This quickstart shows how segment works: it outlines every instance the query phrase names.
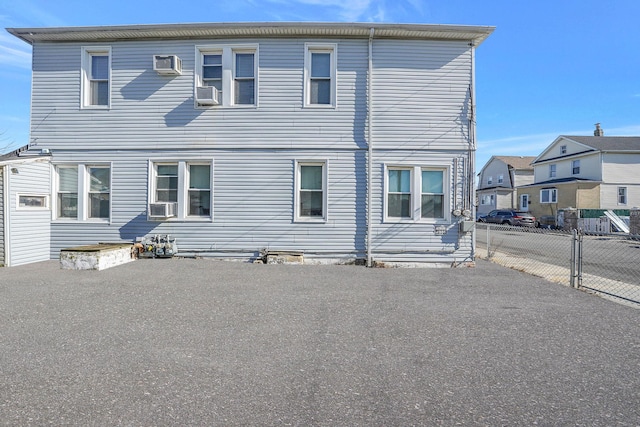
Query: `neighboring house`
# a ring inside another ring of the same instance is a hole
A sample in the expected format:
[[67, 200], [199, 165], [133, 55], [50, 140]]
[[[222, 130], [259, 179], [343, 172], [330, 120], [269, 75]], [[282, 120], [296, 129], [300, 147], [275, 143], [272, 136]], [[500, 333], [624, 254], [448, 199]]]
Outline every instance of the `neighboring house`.
[[607, 137], [598, 123], [593, 136], [560, 136], [539, 155], [533, 162], [535, 180], [533, 184], [517, 187], [520, 197], [526, 195], [530, 201], [530, 211], [537, 217], [544, 215], [556, 215], [558, 210], [567, 208], [588, 209], [629, 209], [640, 205], [640, 175], [638, 171], [640, 164], [640, 137]]
[[179, 254], [251, 260], [266, 251], [302, 251], [307, 262], [340, 262], [358, 259], [391, 263], [432, 263], [445, 265], [474, 260], [473, 236], [461, 224], [473, 206], [472, 168], [474, 151], [474, 49], [493, 31], [492, 27], [434, 25], [275, 23], [189, 24], [48, 28], [12, 28], [7, 31], [33, 45], [33, 70], [30, 151], [51, 153], [50, 228], [49, 258], [57, 258], [62, 248], [99, 242], [130, 241], [145, 235], [168, 234], [177, 239]]
[[50, 259], [50, 224], [51, 220], [50, 203], [51, 192], [50, 183], [51, 168], [48, 155], [42, 156], [28, 152], [26, 146], [7, 154], [0, 156], [0, 266], [12, 266]]
[[533, 167], [531, 163], [535, 160], [535, 156], [492, 156], [478, 174], [478, 186], [476, 191], [477, 209], [477, 215], [484, 215], [495, 209], [517, 209], [528, 210], [528, 199], [524, 198], [518, 201], [516, 187], [518, 186], [533, 183]]

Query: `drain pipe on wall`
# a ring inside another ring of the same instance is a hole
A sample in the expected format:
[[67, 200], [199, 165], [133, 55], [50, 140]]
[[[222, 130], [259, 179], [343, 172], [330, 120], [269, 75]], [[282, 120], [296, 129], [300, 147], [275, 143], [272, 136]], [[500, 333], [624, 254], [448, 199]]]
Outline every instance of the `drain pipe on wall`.
[[[475, 111], [476, 107], [475, 102], [475, 45], [473, 41], [470, 42], [471, 52], [471, 73], [470, 96], [471, 109], [470, 114], [469, 131], [468, 174], [467, 181], [468, 179], [468, 208], [471, 212], [472, 218], [475, 222], [476, 213], [475, 200], [475, 163], [476, 141], [476, 122]], [[476, 252], [476, 233], [474, 232], [472, 236], [471, 253], [471, 258], [475, 260]]]
[[367, 258], [366, 263], [367, 267], [372, 267], [372, 197], [373, 193], [372, 186], [372, 176], [373, 162], [372, 158], [373, 154], [372, 139], [372, 71], [373, 67], [372, 60], [372, 47], [375, 28], [371, 27], [368, 43], [368, 65], [367, 88], [367, 149], [368, 147], [367, 156], [367, 219], [367, 237], [366, 246]]

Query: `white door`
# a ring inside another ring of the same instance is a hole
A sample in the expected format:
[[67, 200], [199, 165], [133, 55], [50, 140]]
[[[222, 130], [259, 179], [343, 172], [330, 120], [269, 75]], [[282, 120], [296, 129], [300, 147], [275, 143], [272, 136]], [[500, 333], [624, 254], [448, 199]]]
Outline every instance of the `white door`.
[[520, 196], [520, 209], [523, 211], [528, 211], [529, 205], [529, 196], [528, 194], [524, 194]]

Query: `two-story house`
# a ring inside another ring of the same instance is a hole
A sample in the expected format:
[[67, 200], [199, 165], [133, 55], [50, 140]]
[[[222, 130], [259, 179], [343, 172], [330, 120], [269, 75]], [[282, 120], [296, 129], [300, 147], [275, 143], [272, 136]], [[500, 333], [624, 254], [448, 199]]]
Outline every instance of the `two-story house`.
[[50, 162], [42, 192], [49, 196], [39, 211], [48, 212], [49, 241], [27, 247], [21, 239], [13, 239], [13, 255], [29, 250], [31, 260], [54, 259], [64, 247], [102, 242], [129, 241], [145, 235], [168, 234], [177, 239], [179, 254], [251, 260], [264, 251], [293, 251], [303, 253], [306, 262], [342, 262], [365, 258], [367, 262], [447, 264], [474, 261], [473, 239], [465, 220], [472, 212], [475, 141], [474, 58], [476, 47], [492, 33], [493, 27], [466, 26], [329, 23], [242, 23], [234, 24], [191, 24], [7, 29], [33, 46], [30, 153], [46, 153]]
[[477, 215], [484, 215], [495, 209], [517, 209], [528, 210], [528, 201], [526, 197], [518, 200], [516, 186], [531, 184], [533, 180], [533, 168], [531, 164], [536, 157], [530, 156], [492, 156], [478, 174], [478, 183], [476, 192], [477, 210]]
[[533, 161], [534, 173], [534, 183], [518, 187], [518, 194], [529, 198], [531, 212], [537, 217], [544, 215], [556, 215], [559, 209], [573, 208], [582, 209], [629, 209], [640, 205], [640, 176], [637, 172], [640, 162], [640, 137], [606, 137], [601, 126], [597, 124], [593, 136], [559, 136]]

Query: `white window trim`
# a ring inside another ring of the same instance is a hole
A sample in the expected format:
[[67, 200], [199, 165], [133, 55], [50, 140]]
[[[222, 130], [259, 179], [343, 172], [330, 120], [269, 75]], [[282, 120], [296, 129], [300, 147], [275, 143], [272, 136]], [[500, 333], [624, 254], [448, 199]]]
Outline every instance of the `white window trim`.
[[[447, 224], [451, 222], [451, 165], [446, 164], [405, 165], [399, 164], [384, 164], [383, 223], [416, 223], [439, 224]], [[410, 217], [389, 217], [388, 212], [389, 176], [389, 170], [410, 170], [410, 176], [411, 202], [410, 211]], [[422, 170], [443, 171], [443, 218], [422, 218], [421, 214], [422, 192]]]
[[[622, 206], [627, 206], [628, 204], [628, 193], [627, 186], [618, 186], [617, 189], [616, 193], [617, 205]], [[624, 189], [624, 196], [625, 200], [624, 202], [620, 202], [620, 189]]]
[[[541, 189], [540, 192], [540, 204], [557, 204], [557, 189], [555, 188], [548, 188], [546, 189]], [[546, 202], [542, 200], [542, 193], [546, 191], [549, 192], [549, 201]]]
[[[195, 56], [194, 85], [193, 89], [194, 99], [194, 108], [198, 109], [225, 108], [245, 108], [254, 109], [259, 107], [259, 44], [214, 44], [212, 45], [195, 45]], [[210, 106], [198, 105], [195, 94], [198, 87], [203, 85], [202, 75], [203, 57], [206, 54], [215, 54], [222, 55], [222, 99], [219, 105]], [[235, 88], [234, 81], [235, 75], [235, 53], [254, 53], [254, 104], [234, 104], [235, 94], [234, 92]]]
[[493, 183], [493, 178], [492, 176], [488, 176], [487, 181], [487, 185], [492, 185]]
[[[24, 193], [16, 193], [16, 210], [35, 211], [48, 211], [50, 208], [50, 195], [41, 193]], [[44, 198], [44, 206], [20, 206], [20, 197], [29, 197]]]
[[[148, 160], [148, 188], [146, 212], [148, 221], [178, 222], [214, 222], [214, 159], [189, 159], [162, 158]], [[177, 210], [175, 217], [158, 219], [149, 216], [149, 203], [155, 203], [157, 165], [164, 164], [178, 164], [178, 181]], [[210, 166], [210, 216], [194, 216], [188, 215], [189, 193], [189, 165], [206, 165]]]
[[562, 145], [561, 144], [560, 149], [561, 154], [566, 154], [567, 152], [567, 145]]
[[[53, 164], [54, 185], [52, 187], [51, 201], [52, 219], [57, 222], [79, 222], [104, 223], [111, 224], [112, 220], [113, 204], [113, 165], [109, 162], [97, 162], [71, 163], [63, 162]], [[110, 169], [109, 180], [109, 218], [89, 218], [89, 191], [90, 189], [88, 167], [104, 167]], [[78, 171], [78, 187], [77, 191], [78, 197], [77, 218], [61, 218], [57, 216], [57, 196], [59, 185], [59, 176], [57, 172], [59, 167], [77, 167]]]
[[[83, 109], [89, 109], [106, 110], [110, 109], [111, 105], [112, 73], [112, 52], [110, 46], [83, 46], [82, 49], [81, 74], [81, 85], [80, 108]], [[90, 105], [90, 83], [91, 57], [94, 55], [108, 55], [108, 68], [109, 72], [108, 83], [108, 100], [107, 105]]]
[[557, 175], [557, 165], [555, 164], [550, 164], [549, 167], [549, 178], [555, 178]]
[[[293, 222], [309, 223], [327, 223], [329, 218], [328, 213], [328, 175], [329, 161], [326, 159], [297, 159], [294, 163], [294, 188], [294, 207], [293, 211], [294, 215]], [[300, 192], [301, 178], [300, 174], [301, 170], [301, 166], [323, 166], [323, 217], [308, 217], [300, 215]]]
[[[304, 70], [304, 102], [303, 104], [305, 108], [334, 109], [338, 107], [337, 100], [337, 44], [328, 43], [305, 43]], [[311, 71], [311, 53], [329, 53], [331, 60], [330, 68], [331, 88], [331, 102], [328, 104], [310, 104], [311, 95], [310, 91]]]

